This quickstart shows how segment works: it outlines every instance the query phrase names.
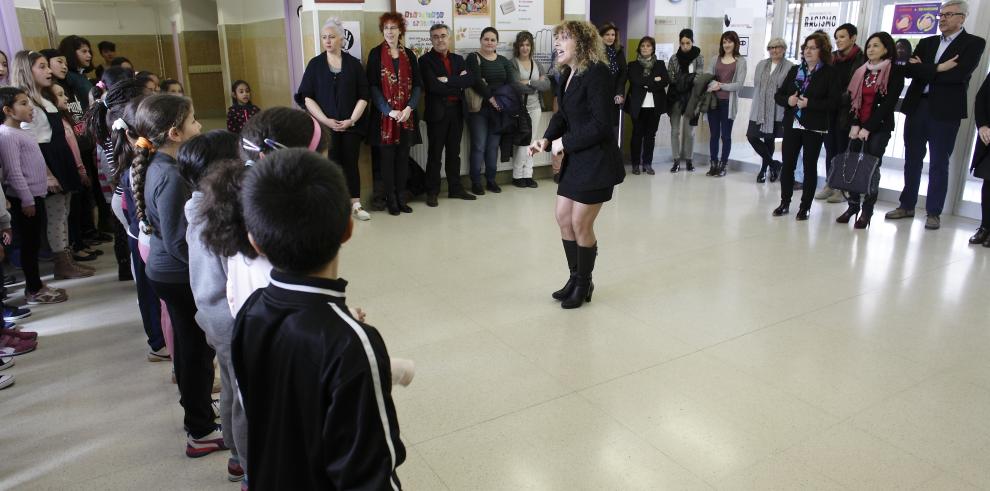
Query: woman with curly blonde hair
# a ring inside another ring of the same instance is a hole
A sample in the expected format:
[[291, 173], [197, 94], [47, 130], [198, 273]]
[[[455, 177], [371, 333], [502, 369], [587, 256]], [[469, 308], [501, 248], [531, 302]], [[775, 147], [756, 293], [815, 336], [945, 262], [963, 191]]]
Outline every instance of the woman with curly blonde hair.
[[591, 300], [593, 291], [592, 274], [597, 253], [597, 241], [594, 231], [594, 223], [604, 202], [611, 200], [614, 186], [622, 182], [625, 174], [621, 154], [613, 135], [611, 115], [614, 94], [612, 77], [607, 65], [602, 41], [595, 27], [585, 21], [565, 21], [553, 29], [556, 63], [560, 74], [557, 89], [559, 110], [551, 120], [543, 138], [533, 142], [529, 149], [530, 156], [549, 149], [556, 156], [563, 156], [560, 165], [554, 165], [558, 187], [555, 213], [570, 271], [569, 279], [563, 288], [552, 295], [566, 309], [576, 308]]

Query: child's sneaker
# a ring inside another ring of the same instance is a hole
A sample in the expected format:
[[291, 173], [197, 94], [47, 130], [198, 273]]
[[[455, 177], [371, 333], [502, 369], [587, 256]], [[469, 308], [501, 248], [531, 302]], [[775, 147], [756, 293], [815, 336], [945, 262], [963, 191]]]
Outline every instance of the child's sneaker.
[[14, 379], [13, 375], [3, 374], [5, 375], [0, 375], [0, 390], [4, 389], [14, 384]]
[[29, 309], [21, 307], [5, 307], [3, 313], [3, 317], [4, 321], [12, 322], [18, 320], [26, 318], [31, 316], [31, 312]]
[[239, 460], [234, 458], [228, 459], [228, 464], [227, 468], [228, 472], [228, 480], [232, 482], [236, 482], [240, 481], [244, 479], [244, 470], [239, 462]]
[[414, 378], [415, 372], [415, 364], [412, 360], [399, 358], [391, 358], [390, 362], [391, 368], [391, 376], [393, 385], [408, 386]]
[[218, 425], [215, 430], [209, 434], [201, 438], [194, 438], [188, 435], [187, 439], [186, 456], [190, 458], [197, 458], [205, 456], [216, 451], [228, 450], [224, 443], [220, 427]]
[[2, 335], [0, 335], [0, 346], [14, 349], [10, 356], [16, 356], [31, 352], [37, 348], [37, 341], [33, 340], [21, 339], [5, 334]]
[[38, 338], [38, 334], [35, 332], [18, 330], [10, 328], [6, 328], [0, 331], [0, 335], [10, 336], [17, 339], [26, 340], [35, 340]]
[[148, 362], [158, 362], [171, 361], [171, 357], [166, 347], [163, 347], [158, 350], [154, 351], [150, 351], [147, 356]]
[[13, 358], [9, 356], [0, 357], [0, 372], [14, 366], [15, 363]]

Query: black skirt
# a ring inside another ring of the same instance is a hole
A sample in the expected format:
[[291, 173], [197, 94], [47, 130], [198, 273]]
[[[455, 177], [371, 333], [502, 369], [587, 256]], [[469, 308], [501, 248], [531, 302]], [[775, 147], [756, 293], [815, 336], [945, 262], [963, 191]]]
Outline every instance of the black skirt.
[[557, 195], [564, 197], [583, 204], [600, 204], [611, 200], [613, 195], [614, 185], [604, 188], [589, 190], [577, 190], [567, 185], [566, 179], [560, 182], [558, 186]]

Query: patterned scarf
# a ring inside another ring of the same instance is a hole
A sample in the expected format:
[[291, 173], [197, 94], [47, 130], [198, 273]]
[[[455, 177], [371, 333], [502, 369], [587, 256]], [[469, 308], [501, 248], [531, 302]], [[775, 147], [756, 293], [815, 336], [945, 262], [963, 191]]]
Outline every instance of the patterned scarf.
[[643, 66], [643, 77], [648, 77], [652, 74], [652, 69], [656, 60], [656, 56], [652, 55], [644, 57], [642, 55], [638, 55], [637, 58], [638, 62]]
[[777, 90], [782, 84], [792, 65], [785, 59], [781, 59], [776, 69], [772, 71], [772, 61], [767, 59], [760, 62], [757, 67], [754, 84], [757, 90], [754, 96], [751, 120], [760, 125], [760, 132], [764, 134], [774, 134], [774, 123], [782, 118], [783, 108], [776, 104], [774, 97]]
[[876, 84], [876, 90], [877, 94], [886, 95], [891, 69], [891, 60], [887, 59], [882, 61], [876, 65], [872, 65], [868, 62], [863, 65], [855, 71], [847, 89], [850, 94], [851, 100], [851, 112], [857, 115], [862, 105], [862, 97], [864, 81], [871, 81]]
[[[802, 62], [794, 82], [799, 96], [801, 96], [805, 94], [815, 73], [821, 68], [823, 62], [819, 61], [813, 69], [809, 72], [806, 60]], [[802, 110], [798, 108], [796, 115], [799, 119], [802, 114]]]
[[[405, 108], [408, 104], [411, 97], [412, 87], [412, 74], [410, 61], [404, 49], [399, 49], [399, 68], [398, 73], [395, 72], [388, 44], [384, 41], [381, 45], [381, 87], [383, 95], [390, 107], [395, 108]], [[399, 145], [401, 130], [413, 130], [412, 118], [403, 123], [398, 122], [387, 114], [381, 114], [381, 145]]]
[[613, 46], [606, 45], [605, 49], [608, 59], [609, 69], [612, 75], [617, 74], [619, 70], [618, 63], [618, 54], [617, 49]]

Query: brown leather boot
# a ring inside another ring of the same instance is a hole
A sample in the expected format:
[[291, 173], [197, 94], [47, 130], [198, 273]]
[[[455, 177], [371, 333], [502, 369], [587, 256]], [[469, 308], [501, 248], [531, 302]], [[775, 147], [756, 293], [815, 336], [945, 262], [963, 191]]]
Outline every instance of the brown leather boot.
[[94, 271], [84, 270], [75, 267], [71, 259], [69, 251], [61, 251], [54, 254], [53, 260], [54, 264], [54, 279], [72, 279], [90, 277], [94, 275]]

